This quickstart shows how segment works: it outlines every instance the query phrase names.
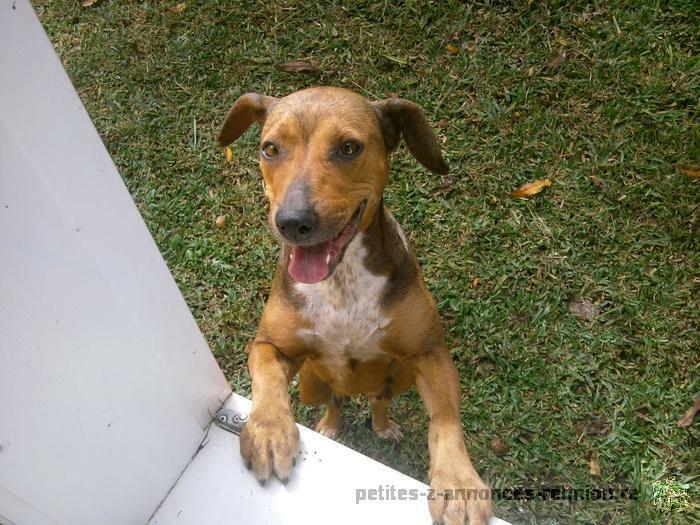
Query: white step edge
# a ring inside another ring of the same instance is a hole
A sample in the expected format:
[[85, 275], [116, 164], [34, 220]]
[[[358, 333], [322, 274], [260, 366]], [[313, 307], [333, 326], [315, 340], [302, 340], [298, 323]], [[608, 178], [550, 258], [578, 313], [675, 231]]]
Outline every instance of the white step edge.
[[[274, 477], [261, 485], [240, 457], [238, 436], [212, 425], [201, 448], [150, 521], [150, 525], [225, 525], [343, 524], [399, 523], [404, 524], [432, 524], [428, 509], [426, 485], [300, 425], [301, 449], [293, 474], [285, 485]], [[234, 393], [224, 406], [240, 412], [249, 413], [251, 401]], [[380, 499], [380, 486], [387, 495], [393, 486], [395, 496], [394, 500]], [[503, 520], [492, 518], [489, 525], [510, 525]], [[415, 493], [415, 499], [398, 500], [401, 489], [408, 498]], [[368, 500], [371, 489], [377, 489], [375, 501]]]

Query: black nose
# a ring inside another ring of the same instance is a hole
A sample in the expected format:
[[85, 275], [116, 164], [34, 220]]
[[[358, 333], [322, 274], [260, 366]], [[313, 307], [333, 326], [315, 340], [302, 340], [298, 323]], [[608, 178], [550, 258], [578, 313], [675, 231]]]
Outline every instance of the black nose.
[[293, 243], [301, 243], [309, 240], [315, 233], [319, 225], [319, 217], [312, 208], [291, 208], [283, 207], [278, 210], [275, 217], [275, 223], [281, 235]]

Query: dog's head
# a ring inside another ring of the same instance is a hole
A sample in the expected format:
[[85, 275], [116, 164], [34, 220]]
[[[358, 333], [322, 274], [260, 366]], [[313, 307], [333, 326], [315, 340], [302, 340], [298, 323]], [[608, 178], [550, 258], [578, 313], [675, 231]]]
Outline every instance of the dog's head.
[[407, 100], [392, 98], [379, 102], [371, 102], [356, 93], [340, 88], [321, 87], [299, 91], [282, 98], [275, 98], [252, 93], [241, 96], [227, 115], [218, 139], [220, 145], [225, 146], [237, 139], [254, 122], [261, 123], [260, 162], [266, 195], [270, 202], [269, 220], [273, 230], [282, 242], [291, 246], [290, 275], [298, 282], [315, 283], [329, 276], [342, 258], [345, 248], [356, 234], [369, 226], [380, 204], [383, 191], [388, 179], [390, 154], [403, 136], [409, 149], [419, 162], [432, 171], [443, 174], [449, 171], [435, 137], [419, 106]]

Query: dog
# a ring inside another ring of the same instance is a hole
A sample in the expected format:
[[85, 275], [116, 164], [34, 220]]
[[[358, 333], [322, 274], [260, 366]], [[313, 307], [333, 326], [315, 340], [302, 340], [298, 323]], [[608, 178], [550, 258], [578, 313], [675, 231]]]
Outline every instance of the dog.
[[449, 171], [435, 136], [418, 104], [396, 97], [375, 103], [349, 90], [333, 87], [316, 87], [298, 91], [280, 99], [251, 92], [238, 98], [226, 117], [217, 140], [221, 147], [231, 144], [256, 122], [261, 125], [260, 160], [264, 191], [269, 203], [269, 226], [281, 245], [280, 258], [255, 340], [247, 346], [248, 365], [252, 381], [252, 410], [240, 437], [241, 454], [261, 482], [274, 474], [283, 481], [290, 476], [299, 447], [299, 435], [293, 416], [287, 383], [299, 372], [300, 397], [304, 404], [327, 406], [315, 430], [333, 439], [341, 427], [341, 401], [344, 397], [363, 394], [370, 399], [373, 431], [382, 438], [401, 439], [401, 427], [388, 416], [389, 400], [415, 384], [429, 412], [430, 510], [433, 520], [447, 524], [486, 524], [493, 508], [489, 491], [472, 465], [464, 441], [460, 417], [459, 377], [445, 343], [439, 314], [404, 233], [382, 200], [389, 176], [389, 158], [402, 136], [413, 156], [430, 171], [443, 175]]

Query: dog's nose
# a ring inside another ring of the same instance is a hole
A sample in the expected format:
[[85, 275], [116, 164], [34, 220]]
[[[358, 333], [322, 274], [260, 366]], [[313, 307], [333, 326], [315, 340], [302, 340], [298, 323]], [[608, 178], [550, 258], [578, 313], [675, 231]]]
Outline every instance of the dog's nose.
[[319, 218], [315, 211], [311, 208], [285, 208], [278, 210], [275, 217], [275, 223], [281, 235], [293, 243], [301, 243], [309, 240], [316, 231], [319, 225]]

